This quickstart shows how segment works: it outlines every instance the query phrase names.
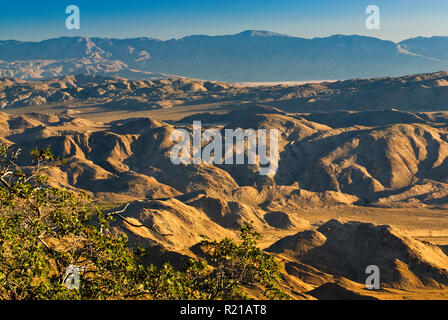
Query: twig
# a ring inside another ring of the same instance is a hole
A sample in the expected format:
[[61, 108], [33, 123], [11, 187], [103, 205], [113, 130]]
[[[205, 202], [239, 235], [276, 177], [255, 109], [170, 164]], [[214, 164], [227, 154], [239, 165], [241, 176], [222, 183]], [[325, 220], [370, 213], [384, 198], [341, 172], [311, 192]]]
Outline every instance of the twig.
[[[111, 212], [106, 215], [109, 216], [113, 216], [117, 217], [123, 221], [131, 226], [138, 228], [146, 227], [147, 229], [158, 232], [153, 226], [149, 226], [145, 224], [142, 224], [138, 225], [133, 223], [129, 221], [123, 216], [121, 214], [125, 212], [132, 203], [133, 202], [129, 202], [122, 210], [118, 211]], [[172, 234], [160, 234], [163, 236], [172, 236]]]

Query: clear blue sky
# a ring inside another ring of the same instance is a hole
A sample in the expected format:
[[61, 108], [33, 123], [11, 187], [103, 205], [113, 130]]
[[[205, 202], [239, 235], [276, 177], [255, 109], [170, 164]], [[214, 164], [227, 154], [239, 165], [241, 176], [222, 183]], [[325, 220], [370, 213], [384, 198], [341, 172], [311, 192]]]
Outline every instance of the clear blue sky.
[[[356, 34], [372, 36], [395, 41], [417, 36], [448, 35], [448, 0], [265, 0], [214, 0], [210, 1], [194, 0], [130, 0], [124, 1], [106, 0], [56, 0], [52, 1], [24, 0], [1, 0], [0, 15], [0, 40], [12, 39], [36, 41], [61, 36], [111, 37], [118, 38], [147, 36], [162, 39], [178, 38], [194, 34], [234, 34], [248, 29], [265, 30], [308, 38], [326, 36], [333, 34]], [[79, 5], [81, 12], [81, 30], [68, 31], [65, 27], [65, 7], [72, 4]], [[366, 18], [365, 9], [369, 5], [377, 5], [381, 10], [381, 30], [370, 31], [365, 28], [364, 23]]]

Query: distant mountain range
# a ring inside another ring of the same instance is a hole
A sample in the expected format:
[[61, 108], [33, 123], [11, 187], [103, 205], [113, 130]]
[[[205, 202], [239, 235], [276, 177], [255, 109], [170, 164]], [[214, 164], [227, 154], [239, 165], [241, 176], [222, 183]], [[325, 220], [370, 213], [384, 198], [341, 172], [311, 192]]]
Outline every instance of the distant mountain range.
[[40, 42], [0, 41], [0, 76], [27, 79], [47, 79], [60, 76], [80, 74], [118, 76], [134, 80], [167, 78], [176, 75], [192, 78], [235, 82], [244, 81], [291, 81], [369, 78], [388, 76], [398, 76], [444, 70], [448, 70], [448, 37], [415, 38], [396, 43], [371, 37], [338, 35], [322, 38], [305, 39], [264, 31], [253, 31], [249, 30], [235, 35], [215, 36], [198, 35], [164, 41], [149, 38], [119, 39], [67, 37], [46, 40]]

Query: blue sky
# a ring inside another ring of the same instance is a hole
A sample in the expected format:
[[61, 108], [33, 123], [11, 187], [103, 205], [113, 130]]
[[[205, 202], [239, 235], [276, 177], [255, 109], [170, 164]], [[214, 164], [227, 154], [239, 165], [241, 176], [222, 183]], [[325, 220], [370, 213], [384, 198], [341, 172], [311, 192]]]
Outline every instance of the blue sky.
[[[280, 0], [215, 0], [211, 1], [193, 0], [132, 0], [124, 1], [108, 0], [33, 1], [27, 0], [1, 0], [0, 19], [0, 40], [12, 39], [34, 41], [63, 36], [112, 37], [119, 38], [147, 36], [165, 40], [195, 34], [205, 34], [212, 35], [237, 33], [247, 29], [266, 30], [307, 38], [327, 36], [333, 34], [359, 34], [397, 41], [416, 36], [448, 35], [448, 0]], [[81, 13], [81, 29], [69, 31], [65, 27], [65, 7], [73, 4], [79, 6]], [[381, 10], [381, 30], [367, 30], [364, 24], [366, 17], [365, 10], [368, 5], [377, 5]]]

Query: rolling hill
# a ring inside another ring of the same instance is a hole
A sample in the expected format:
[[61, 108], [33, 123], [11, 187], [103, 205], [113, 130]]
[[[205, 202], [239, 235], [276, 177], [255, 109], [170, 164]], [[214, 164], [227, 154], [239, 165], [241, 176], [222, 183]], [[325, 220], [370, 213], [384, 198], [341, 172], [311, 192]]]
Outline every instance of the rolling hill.
[[[411, 229], [427, 226], [430, 234], [440, 228], [440, 235], [448, 230], [445, 213], [433, 208], [448, 203], [448, 116], [442, 113], [426, 118], [424, 114], [399, 111], [336, 112], [319, 123], [319, 114], [289, 114], [267, 106], [253, 105], [246, 110], [214, 116], [220, 125], [208, 124], [220, 131], [230, 128], [274, 128], [280, 131], [280, 159], [278, 173], [271, 178], [261, 178], [251, 165], [226, 166], [202, 163], [197, 165], [177, 166], [171, 163], [169, 153], [173, 143], [169, 137], [174, 128], [185, 124], [169, 124], [152, 118], [137, 118], [107, 122], [95, 122], [62, 114], [45, 115], [39, 113], [19, 115], [0, 113], [0, 143], [22, 148], [24, 156], [35, 148], [49, 148], [57, 155], [66, 158], [65, 166], [48, 168], [49, 183], [54, 186], [87, 191], [97, 203], [107, 203], [117, 207], [125, 221], [116, 219], [111, 226], [111, 232], [127, 235], [131, 246], [145, 247], [150, 253], [145, 263], [171, 262], [181, 266], [188, 258], [199, 254], [197, 245], [204, 235], [210, 238], [235, 237], [235, 231], [250, 221], [263, 235], [262, 248], [277, 255], [283, 266], [282, 287], [296, 299], [365, 299], [392, 298], [398, 295], [414, 298], [442, 294], [448, 285], [448, 258], [440, 246], [416, 239], [395, 227], [362, 222], [350, 222], [340, 213], [338, 220], [324, 218], [337, 212], [353, 212], [358, 219], [389, 219], [402, 226], [407, 226], [399, 219], [423, 219]], [[384, 290], [372, 293], [363, 287], [366, 265], [377, 264], [382, 272], [381, 284]], [[367, 210], [380, 210], [380, 218], [361, 213]], [[407, 208], [402, 216], [391, 208]], [[362, 125], [352, 125], [355, 120], [362, 119]]]
[[[10, 108], [49, 106], [74, 110], [81, 106], [96, 106], [104, 112], [115, 110], [149, 110], [176, 107], [187, 107], [192, 105], [229, 104], [240, 106], [250, 103], [257, 103], [283, 109], [283, 111], [304, 113], [340, 111], [360, 111], [394, 109], [424, 112], [448, 109], [448, 71], [428, 74], [420, 74], [396, 78], [360, 79], [333, 82], [309, 83], [300, 85], [250, 86], [220, 82], [195, 80], [184, 78], [177, 78], [158, 80], [130, 80], [118, 78], [89, 75], [66, 76], [47, 80], [35, 81], [7, 78], [0, 78], [0, 108], [12, 109]], [[352, 124], [363, 124], [366, 120], [352, 118]], [[316, 114], [320, 121], [327, 121], [328, 116]]]

